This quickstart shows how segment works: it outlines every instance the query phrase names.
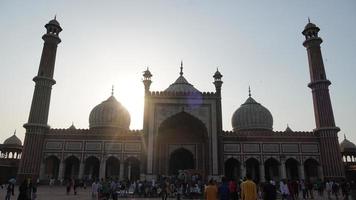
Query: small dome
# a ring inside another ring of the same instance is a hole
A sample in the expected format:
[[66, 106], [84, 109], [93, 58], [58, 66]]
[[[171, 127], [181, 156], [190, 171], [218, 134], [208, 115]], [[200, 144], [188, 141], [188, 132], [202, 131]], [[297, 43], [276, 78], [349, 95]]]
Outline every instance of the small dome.
[[89, 127], [92, 128], [118, 128], [126, 130], [128, 130], [130, 125], [130, 115], [126, 108], [122, 106], [120, 102], [118, 102], [114, 96], [111, 96], [105, 101], [93, 108], [90, 114], [89, 119]]
[[356, 145], [347, 139], [346, 138], [344, 135], [344, 139], [340, 144], [340, 148], [341, 152], [350, 152], [350, 151], [354, 152], [355, 151], [356, 153]]
[[16, 131], [12, 136], [6, 139], [3, 144], [8, 145], [17, 145], [22, 146], [22, 142], [16, 135]]
[[72, 121], [72, 125], [67, 129], [73, 130], [77, 129], [76, 128], [73, 122]]
[[244, 130], [252, 130], [256, 129], [261, 130], [272, 130], [273, 124], [273, 118], [269, 110], [256, 101], [250, 96], [246, 101], [246, 102], [239, 107], [234, 113], [232, 117], [232, 126], [235, 131]]
[[287, 126], [284, 132], [293, 132], [293, 130], [289, 127], [288, 123]]
[[314, 23], [309, 22], [305, 27], [304, 29], [314, 28], [317, 27]]
[[168, 87], [165, 91], [168, 92], [174, 92], [191, 93], [201, 93], [196, 88], [185, 79], [183, 75], [180, 75], [176, 81]]

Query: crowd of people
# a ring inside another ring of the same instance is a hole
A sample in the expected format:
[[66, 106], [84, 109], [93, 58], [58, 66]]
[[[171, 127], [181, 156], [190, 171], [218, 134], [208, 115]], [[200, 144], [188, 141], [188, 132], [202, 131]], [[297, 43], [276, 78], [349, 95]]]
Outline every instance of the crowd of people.
[[217, 198], [221, 200], [237, 200], [241, 198], [241, 200], [273, 200], [280, 199], [285, 200], [314, 199], [314, 193], [317, 193], [320, 199], [332, 199], [340, 199], [349, 200], [351, 185], [348, 181], [337, 182], [326, 180], [324, 183], [320, 180], [315, 181], [314, 183], [302, 180], [283, 180], [278, 183], [272, 180], [268, 180], [264, 183], [257, 184], [252, 180], [250, 175], [247, 173], [245, 180], [238, 182], [234, 180], [227, 181], [224, 177], [219, 185], [211, 179], [208, 185], [205, 189], [205, 199], [210, 200], [216, 200]]
[[[351, 184], [345, 180], [340, 182], [328, 180], [323, 181], [317, 180], [313, 182], [301, 180], [284, 180], [277, 182], [273, 180], [266, 180], [266, 182], [256, 184], [251, 178], [250, 174], [246, 174], [245, 180], [240, 180], [228, 179], [224, 177], [218, 180], [210, 179], [206, 184], [199, 174], [180, 174], [180, 175], [167, 177], [161, 176], [149, 181], [139, 181], [120, 180], [117, 178], [112, 178], [92, 180], [78, 180], [72, 178], [59, 182], [66, 186], [66, 195], [77, 195], [77, 187], [89, 190], [90, 198], [94, 200], [116, 200], [120, 198], [135, 198], [139, 197], [150, 198], [160, 198], [164, 200], [168, 198], [185, 199], [191, 199], [224, 200], [273, 200], [280, 199], [284, 200], [314, 199], [314, 195], [318, 195], [320, 199], [340, 199], [348, 200], [350, 194]], [[37, 197], [37, 183], [33, 183], [30, 179], [26, 179], [20, 184], [19, 189], [18, 200], [35, 200]], [[5, 200], [10, 200], [14, 193], [15, 183], [9, 182], [6, 188], [6, 195]], [[48, 184], [52, 186], [56, 183], [51, 179]]]

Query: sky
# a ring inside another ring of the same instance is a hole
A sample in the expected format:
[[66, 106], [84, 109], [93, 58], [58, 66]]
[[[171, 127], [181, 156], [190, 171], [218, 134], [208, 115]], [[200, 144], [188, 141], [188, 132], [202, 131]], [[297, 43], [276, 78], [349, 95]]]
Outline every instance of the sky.
[[153, 75], [151, 91], [160, 91], [165, 89], [179, 77], [180, 61], [184, 62], [184, 77], [200, 91], [215, 91], [212, 77], [217, 67], [223, 75], [222, 98], [223, 130], [231, 130], [231, 119], [233, 112], [248, 98], [248, 86], [251, 86], [252, 97], [271, 111], [274, 121], [273, 129], [277, 131], [285, 130], [287, 123], [294, 131], [312, 131], [315, 127], [311, 90], [306, 86], [310, 81], [306, 50], [302, 45], [304, 37], [301, 33], [309, 18], [320, 27], [319, 36], [323, 39], [322, 50], [327, 78], [331, 81], [330, 92], [336, 123], [341, 129], [339, 136], [340, 142], [345, 135], [349, 140], [356, 142], [355, 116], [356, 112], [356, 91], [355, 87], [356, 67], [356, 1], [307, 0], [289, 1], [280, 0], [264, 1], [235, 1], [184, 0], [150, 1], [146, 0], [114, 1], [76, 1], [45, 1], [33, 2], [17, 1], [0, 1], [0, 134], [0, 142], [11, 136], [16, 128], [18, 138], [24, 139], [25, 130], [22, 126], [27, 122], [34, 89], [33, 78], [37, 72], [43, 45], [42, 36], [45, 32], [44, 25], [56, 15], [63, 29], [60, 35], [62, 42], [58, 46], [54, 78], [58, 83], [53, 86], [48, 124], [53, 128], [67, 128], [73, 123], [78, 128], [89, 128], [88, 120], [91, 109], [108, 98], [113, 84], [116, 98], [127, 108], [131, 115], [131, 129], [141, 129], [143, 121], [143, 94], [142, 73], [148, 66]]

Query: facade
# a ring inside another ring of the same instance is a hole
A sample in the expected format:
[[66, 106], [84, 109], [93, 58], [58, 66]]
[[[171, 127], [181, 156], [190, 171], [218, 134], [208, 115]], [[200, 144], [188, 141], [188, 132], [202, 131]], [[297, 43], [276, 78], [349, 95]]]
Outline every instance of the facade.
[[152, 74], [147, 68], [143, 75], [145, 97], [144, 97], [143, 130], [129, 130], [130, 114], [113, 95], [92, 109], [89, 118], [89, 129], [78, 129], [73, 125], [66, 129], [51, 129], [47, 123], [52, 85], [56, 83], [53, 77], [57, 45], [61, 42], [59, 34], [62, 30], [57, 20], [53, 19], [46, 26], [47, 32], [43, 35], [44, 45], [38, 73], [34, 79], [35, 87], [28, 123], [24, 125], [26, 132], [22, 156], [18, 172], [18, 180], [30, 177], [34, 179], [46, 180], [53, 177], [57, 179], [70, 178], [89, 179], [111, 177], [134, 180], [141, 179], [155, 179], [160, 175], [175, 175], [181, 170], [187, 170], [202, 175], [205, 179], [225, 175], [230, 178], [242, 178], [249, 172], [256, 181], [262, 182], [270, 178], [277, 180], [286, 178], [293, 179], [307, 179], [312, 181], [318, 178], [340, 179], [344, 177], [344, 169], [337, 134], [339, 128], [335, 125], [328, 87], [331, 83], [326, 77], [320, 47], [322, 40], [318, 35], [319, 29], [316, 25], [309, 22], [302, 33], [305, 37], [304, 45], [307, 51], [311, 81], [308, 86], [312, 89], [316, 127], [313, 131], [305, 132], [294, 131], [289, 127], [284, 131], [273, 131], [273, 117], [269, 110], [255, 100], [250, 93], [245, 103], [236, 110], [232, 117], [233, 131], [222, 131], [222, 115], [221, 104], [222, 74], [218, 71], [213, 75], [215, 88], [214, 92], [200, 92], [184, 78], [182, 63], [178, 78], [166, 90], [156, 92], [150, 90]]

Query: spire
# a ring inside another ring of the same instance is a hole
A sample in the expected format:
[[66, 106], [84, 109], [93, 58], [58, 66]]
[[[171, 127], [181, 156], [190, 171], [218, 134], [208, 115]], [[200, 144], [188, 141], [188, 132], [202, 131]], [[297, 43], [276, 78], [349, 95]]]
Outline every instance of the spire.
[[308, 19], [308, 23], [311, 23], [310, 20], [309, 16]]
[[181, 61], [180, 72], [180, 76], [183, 76], [183, 61]]
[[55, 13], [54, 20], [56, 20], [56, 15]]
[[251, 97], [251, 92], [250, 85], [248, 89], [249, 97]]
[[344, 134], [344, 138], [346, 141], [346, 134]]
[[14, 131], [14, 135], [16, 135], [16, 128]]
[[111, 96], [114, 96], [114, 85], [112, 85], [111, 94]]

